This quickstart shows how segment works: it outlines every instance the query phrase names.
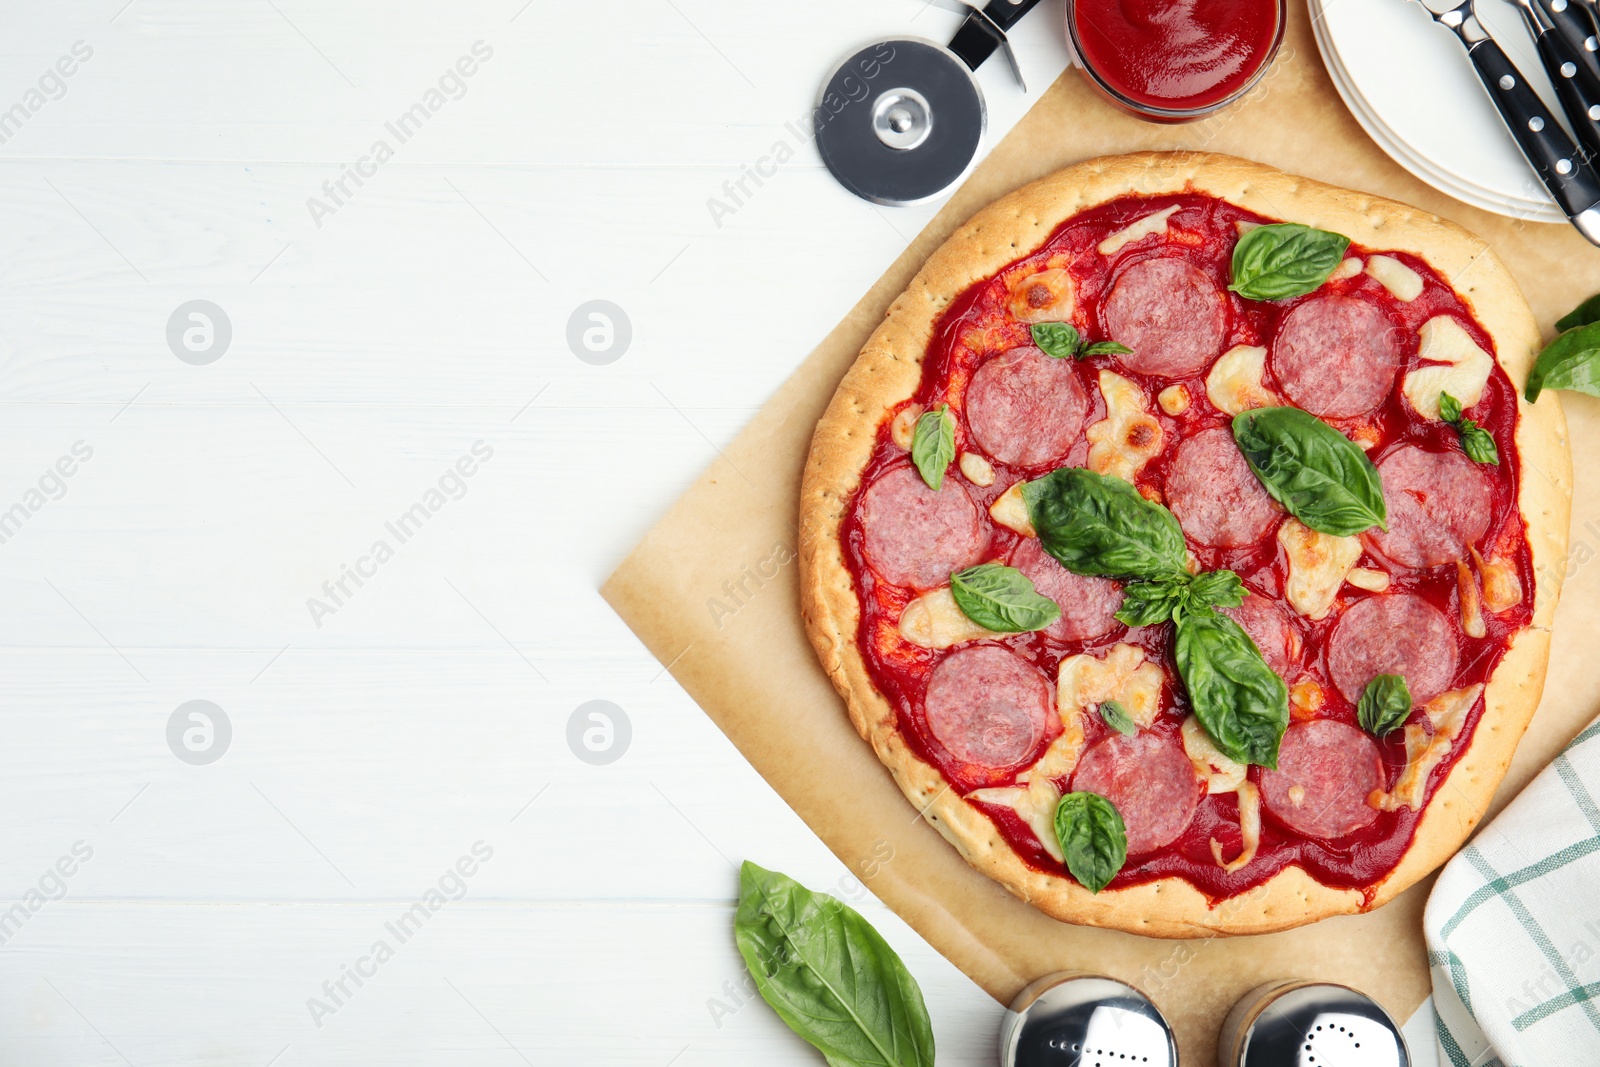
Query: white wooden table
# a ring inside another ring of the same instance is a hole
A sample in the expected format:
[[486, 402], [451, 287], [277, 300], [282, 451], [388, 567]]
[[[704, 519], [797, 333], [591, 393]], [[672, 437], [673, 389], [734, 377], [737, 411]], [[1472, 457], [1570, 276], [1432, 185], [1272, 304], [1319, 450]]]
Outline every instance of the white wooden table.
[[[852, 46], [894, 31], [947, 39], [957, 17], [916, 0], [733, 4], [730, 0], [366, 0], [56, 0], [6, 4], [0, 60], [0, 529], [4, 742], [0, 749], [0, 1065], [621, 1064], [818, 1064], [763, 1005], [747, 1009], [730, 928], [738, 859], [751, 858], [856, 901], [905, 957], [928, 997], [944, 1063], [990, 1063], [998, 1008], [858, 886], [641, 647], [595, 594], [605, 575], [922, 227], [934, 208], [879, 210], [844, 194], [785, 123], [803, 124], [822, 73]], [[615, 362], [593, 366], [568, 349], [568, 317], [596, 298], [624, 309], [632, 342]], [[568, 718], [592, 699], [624, 709], [632, 739], [615, 762], [591, 766], [568, 747]], [[1028, 18], [1015, 41], [1035, 97], [1065, 66], [1057, 6]], [[982, 69], [993, 144], [1031, 103], [997, 60]], [[720, 220], [707, 203], [781, 141], [796, 155]], [[169, 318], [197, 299], [222, 309], [207, 319]], [[197, 699], [222, 709], [207, 720], [173, 714]]]

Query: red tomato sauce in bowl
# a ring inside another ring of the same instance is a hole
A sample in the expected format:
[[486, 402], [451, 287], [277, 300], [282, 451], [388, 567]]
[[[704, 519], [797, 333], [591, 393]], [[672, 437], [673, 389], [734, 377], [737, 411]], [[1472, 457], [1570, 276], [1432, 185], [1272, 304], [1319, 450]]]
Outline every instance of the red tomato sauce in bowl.
[[1284, 0], [1070, 0], [1066, 17], [1068, 36], [1077, 57], [1093, 83], [1118, 105], [1143, 117], [1172, 122], [1197, 117], [1225, 105], [1248, 91], [1268, 66], [1283, 36]]

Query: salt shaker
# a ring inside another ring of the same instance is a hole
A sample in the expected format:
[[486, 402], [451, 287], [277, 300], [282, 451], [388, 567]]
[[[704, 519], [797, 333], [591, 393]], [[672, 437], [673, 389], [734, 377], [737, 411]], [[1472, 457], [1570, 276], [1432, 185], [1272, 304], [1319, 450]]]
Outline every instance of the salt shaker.
[[1218, 1067], [1411, 1067], [1405, 1040], [1395, 1022], [1372, 998], [1342, 985], [1291, 980], [1271, 983], [1254, 989], [1236, 1004], [1224, 1023], [1218, 1041]]
[[1032, 982], [1014, 999], [1001, 1024], [1000, 1049], [1002, 1067], [1148, 1067], [1177, 1067], [1177, 1047], [1169, 1024], [1148, 998], [1131, 986], [1106, 976], [1060, 971]]

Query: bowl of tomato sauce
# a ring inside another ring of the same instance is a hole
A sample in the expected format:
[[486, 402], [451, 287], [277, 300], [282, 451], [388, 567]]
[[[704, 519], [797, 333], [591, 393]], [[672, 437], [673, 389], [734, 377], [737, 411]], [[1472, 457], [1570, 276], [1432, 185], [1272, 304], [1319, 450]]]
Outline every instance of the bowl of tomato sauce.
[[1073, 58], [1092, 84], [1115, 105], [1137, 116], [1157, 122], [1184, 122], [1210, 114], [1248, 93], [1266, 72], [1283, 38], [1287, 0], [1067, 0], [1066, 31]]

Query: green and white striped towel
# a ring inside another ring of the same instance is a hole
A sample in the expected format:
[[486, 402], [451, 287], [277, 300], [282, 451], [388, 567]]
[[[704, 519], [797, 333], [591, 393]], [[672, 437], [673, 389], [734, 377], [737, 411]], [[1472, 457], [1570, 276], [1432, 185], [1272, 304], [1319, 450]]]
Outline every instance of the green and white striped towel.
[[1445, 867], [1427, 903], [1424, 925], [1433, 985], [1441, 1063], [1459, 1067], [1554, 1067], [1558, 1065], [1600, 1065], [1600, 802], [1600, 723], [1589, 726]]

